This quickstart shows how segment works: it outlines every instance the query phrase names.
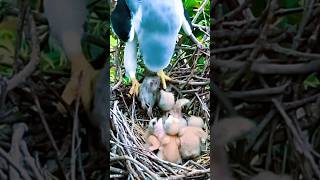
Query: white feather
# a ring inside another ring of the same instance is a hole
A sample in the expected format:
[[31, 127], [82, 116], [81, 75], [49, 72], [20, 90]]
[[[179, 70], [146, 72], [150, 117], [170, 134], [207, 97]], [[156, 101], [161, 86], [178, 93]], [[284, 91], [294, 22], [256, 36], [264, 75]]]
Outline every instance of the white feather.
[[126, 43], [124, 51], [124, 65], [126, 70], [126, 74], [131, 78], [134, 78], [135, 76], [137, 65], [137, 44], [136, 39], [133, 39], [133, 40]]

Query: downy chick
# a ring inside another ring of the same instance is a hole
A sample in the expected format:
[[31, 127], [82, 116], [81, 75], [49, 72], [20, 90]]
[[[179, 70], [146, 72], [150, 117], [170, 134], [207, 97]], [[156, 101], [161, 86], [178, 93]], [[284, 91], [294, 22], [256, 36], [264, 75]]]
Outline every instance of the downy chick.
[[169, 115], [168, 118], [164, 119], [164, 128], [165, 132], [169, 135], [177, 135], [180, 129], [187, 126], [187, 121], [184, 119], [181, 111], [182, 107], [190, 102], [188, 99], [178, 99], [172, 109], [169, 111]]
[[165, 135], [160, 141], [161, 144], [157, 156], [161, 159], [178, 164], [181, 164], [182, 162], [181, 155], [179, 150], [180, 142], [179, 138], [177, 136]]
[[188, 127], [189, 126], [203, 128], [204, 126], [204, 122], [202, 118], [201, 117], [193, 116], [193, 115], [187, 118]]
[[160, 82], [160, 78], [156, 76], [153, 76], [149, 77], [145, 77], [140, 88], [139, 99], [141, 103], [142, 108], [146, 110], [147, 110], [148, 116], [153, 118], [152, 109], [156, 102], [159, 94]]
[[149, 122], [148, 128], [146, 134], [146, 148], [152, 151], [159, 149], [160, 145], [160, 139], [165, 136], [165, 133], [163, 127], [162, 118], [159, 119], [159, 121], [156, 117]]
[[147, 142], [146, 147], [149, 151], [154, 151], [160, 148], [161, 143], [160, 142], [158, 138], [154, 135], [150, 135], [147, 137], [146, 144]]
[[175, 100], [174, 95], [172, 92], [168, 92], [163, 90], [160, 90], [159, 100], [158, 104], [159, 108], [163, 111], [168, 111], [172, 109], [175, 104]]
[[200, 155], [201, 149], [201, 143], [204, 143], [207, 137], [207, 135], [201, 128], [197, 127], [187, 126], [188, 127], [181, 128], [178, 134], [178, 136], [180, 139], [180, 152], [183, 159], [189, 159], [194, 158]]
[[181, 118], [183, 117], [182, 112], [182, 107], [190, 103], [191, 102], [187, 99], [183, 98], [184, 99], [178, 99], [175, 103], [173, 107], [169, 112], [169, 114], [176, 118]]
[[163, 126], [163, 120], [162, 118], [156, 119], [158, 118], [156, 118], [152, 119], [149, 123], [148, 130], [147, 134], [156, 136], [159, 139], [163, 138], [165, 134], [165, 132]]
[[162, 118], [158, 119], [154, 118], [149, 123], [147, 134], [147, 148], [151, 151], [153, 151], [159, 149], [159, 151], [156, 155], [161, 159], [175, 163], [179, 163], [178, 164], [182, 162], [181, 157], [179, 150], [180, 142], [179, 138], [176, 136], [171, 136], [166, 134], [164, 130], [163, 124], [163, 120]]
[[187, 123], [185, 119], [183, 118], [177, 118], [172, 115], [168, 115], [170, 116], [166, 118], [164, 118], [164, 120], [163, 124], [165, 133], [169, 135], [177, 135], [180, 129], [187, 126]]

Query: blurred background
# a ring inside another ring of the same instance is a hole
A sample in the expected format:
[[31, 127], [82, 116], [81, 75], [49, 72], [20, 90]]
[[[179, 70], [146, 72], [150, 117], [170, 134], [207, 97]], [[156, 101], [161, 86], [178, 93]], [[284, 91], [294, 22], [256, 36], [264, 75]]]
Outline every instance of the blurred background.
[[[214, 101], [214, 116], [217, 124], [222, 124], [226, 128], [220, 132], [222, 137], [233, 136], [230, 141], [222, 143], [228, 148], [223, 148], [229, 157], [215, 161], [216, 165], [215, 170], [220, 169], [216, 178], [221, 179], [232, 176], [238, 179], [316, 179], [320, 178], [319, 169], [319, 143], [320, 83], [319, 79], [320, 65], [319, 33], [320, 12], [319, 1], [311, 0], [264, 0], [260, 1], [254, 0], [218, 0], [213, 2], [213, 16], [211, 16], [211, 26], [213, 37], [213, 46], [211, 50], [214, 75], [212, 79], [217, 87], [223, 92], [230, 105], [221, 101]], [[239, 119], [223, 124], [220, 120], [231, 115], [243, 116], [256, 124], [254, 128], [249, 128], [248, 124], [239, 123]], [[213, 155], [220, 157], [222, 153]], [[233, 137], [238, 132], [240, 136]]]

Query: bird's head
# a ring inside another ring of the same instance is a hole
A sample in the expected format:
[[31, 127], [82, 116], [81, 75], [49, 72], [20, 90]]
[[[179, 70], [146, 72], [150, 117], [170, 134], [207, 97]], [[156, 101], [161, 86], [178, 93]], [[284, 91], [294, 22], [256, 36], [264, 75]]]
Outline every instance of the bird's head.
[[162, 118], [159, 119], [155, 118], [151, 120], [150, 120], [148, 128], [149, 132], [154, 135], [158, 138], [161, 139], [165, 134], [165, 132], [163, 128], [163, 123]]
[[169, 115], [167, 119], [162, 123], [164, 124], [163, 127], [165, 132], [169, 135], [177, 135], [180, 129], [187, 126], [187, 123], [185, 119], [180, 117], [175, 117], [171, 115]]
[[149, 78], [148, 81], [149, 86], [152, 91], [157, 91], [155, 90], [159, 89], [160, 85], [160, 78], [156, 76], [155, 77]]
[[168, 111], [172, 109], [175, 104], [175, 100], [174, 95], [172, 92], [168, 92], [163, 90], [160, 90], [159, 101], [158, 106], [159, 106], [161, 110], [166, 111]]

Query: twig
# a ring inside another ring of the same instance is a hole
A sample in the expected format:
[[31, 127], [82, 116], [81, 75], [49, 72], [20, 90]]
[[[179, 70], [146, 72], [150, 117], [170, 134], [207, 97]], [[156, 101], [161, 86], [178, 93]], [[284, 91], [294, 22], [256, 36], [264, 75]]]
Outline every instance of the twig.
[[320, 54], [312, 53], [306, 53], [290, 49], [286, 48], [283, 47], [276, 43], [271, 43], [273, 44], [263, 44], [264, 48], [272, 50], [276, 52], [284, 54], [290, 56], [296, 56], [304, 58], [315, 59], [320, 59]]
[[292, 122], [292, 121], [285, 111], [284, 109], [278, 100], [274, 99], [272, 99], [272, 101], [285, 121], [290, 130], [294, 137], [295, 141], [296, 141], [303, 152], [304, 156], [308, 159], [313, 170], [317, 177], [320, 177], [320, 171], [317, 164], [316, 163], [310, 152], [305, 147], [306, 145], [298, 134], [298, 133]]
[[213, 23], [214, 25], [217, 24], [221, 23], [224, 20], [230, 19], [235, 16], [241, 12], [242, 12], [242, 10], [248, 7], [248, 2], [249, 4], [251, 0], [247, 0], [239, 6], [237, 8], [230, 12], [225, 15], [225, 16]]
[[208, 119], [210, 118], [210, 115], [209, 110], [205, 103], [203, 101], [198, 94], [199, 93], [195, 93], [195, 94], [199, 101], [203, 110], [205, 111]]
[[210, 2], [208, 0], [204, 0], [204, 1], [200, 7], [198, 8], [197, 12], [192, 21], [192, 23], [195, 23], [199, 16], [203, 11], [203, 10], [205, 7], [207, 3], [208, 2]]
[[[79, 159], [78, 157], [78, 163], [80, 171], [81, 178], [82, 180], [86, 180], [84, 169], [82, 163], [81, 148], [79, 148], [78, 151], [78, 155]], [[79, 139], [80, 139], [80, 137], [76, 137]], [[80, 146], [80, 143], [79, 144]]]
[[222, 48], [218, 48], [211, 50], [211, 53], [216, 54], [220, 53], [224, 53], [232, 51], [241, 51], [243, 50], [255, 48], [255, 44], [245, 44], [243, 45], [238, 45], [227, 47]]
[[299, 107], [299, 106], [303, 106], [304, 104], [312, 102], [317, 100], [317, 98], [320, 98], [320, 93], [310, 96], [306, 97], [302, 99], [290, 102], [284, 103], [284, 106], [286, 110], [288, 110]]
[[30, 169], [32, 170], [34, 175], [37, 180], [44, 180], [44, 176], [43, 178], [41, 174], [40, 171], [36, 165], [35, 160], [33, 157], [31, 157], [30, 153], [28, 151], [27, 145], [25, 141], [22, 141], [21, 144], [21, 150], [23, 153], [25, 162], [29, 165]]
[[110, 171], [116, 173], [122, 174], [126, 174], [127, 172], [121, 169], [110, 166]]
[[[297, 7], [295, 8], [291, 8], [283, 9], [285, 8], [280, 9], [275, 12], [275, 16], [283, 16], [291, 14], [300, 13], [303, 11], [304, 11], [305, 7]], [[317, 2], [315, 5], [314, 3], [313, 9], [314, 9], [320, 6], [319, 2], [318, 4]]]
[[188, 82], [183, 80], [178, 80], [174, 79], [169, 82], [173, 83], [182, 84], [186, 84], [200, 86], [206, 85], [210, 84], [210, 81], [199, 82], [191, 81]]
[[[13, 131], [14, 131], [12, 136], [11, 145], [10, 154], [15, 163], [19, 164], [22, 160], [22, 155], [19, 147], [21, 143], [24, 133], [27, 129], [27, 125], [23, 124], [18, 123], [20, 124], [15, 124], [13, 127]], [[19, 174], [11, 165], [9, 168], [9, 178], [12, 179], [19, 179]]]
[[32, 49], [30, 61], [24, 68], [25, 69], [21, 70], [18, 74], [16, 74], [8, 81], [7, 86], [7, 91], [9, 91], [16, 87], [25, 81], [35, 70], [40, 61], [40, 51], [39, 42], [36, 30], [36, 26], [32, 15], [29, 15], [28, 18], [30, 25], [31, 43]]
[[284, 92], [286, 88], [289, 84], [290, 83], [287, 83], [285, 84], [277, 87], [267, 88], [253, 90], [241, 91], [229, 91], [227, 94], [228, 97], [231, 98], [248, 98], [256, 96], [265, 96], [279, 94]]
[[186, 178], [192, 176], [204, 174], [209, 174], [210, 172], [210, 168], [208, 169], [202, 170], [198, 170], [190, 172], [180, 175], [173, 176], [169, 176], [168, 179], [173, 179]]
[[[48, 24], [47, 18], [42, 14], [38, 12], [34, 11], [31, 11], [32, 14], [37, 22], [44, 24]], [[9, 15], [17, 16], [19, 14], [20, 10], [17, 8], [11, 8], [8, 12]]]
[[0, 156], [1, 156], [16, 170], [23, 179], [27, 180], [31, 180], [31, 179], [28, 174], [20, 165], [16, 164], [16, 162], [12, 159], [10, 155], [1, 148], [0, 149]]
[[60, 94], [58, 94], [56, 90], [47, 82], [43, 79], [41, 72], [40, 74], [40, 78], [39, 76], [41, 83], [42, 81], [43, 85], [47, 87], [53, 94], [63, 106], [67, 111], [67, 113], [71, 119], [73, 117], [72, 114], [70, 106], [64, 101]]
[[313, 0], [307, 0], [305, 4], [305, 12], [304, 10], [302, 21], [300, 23], [298, 31], [296, 35], [293, 39], [293, 42], [292, 47], [294, 50], [298, 48], [300, 44], [301, 40], [300, 39], [307, 23], [310, 17], [311, 17], [312, 11], [314, 4], [315, 1]]
[[254, 72], [262, 74], [307, 74], [311, 73], [316, 72], [320, 69], [320, 60], [315, 60], [307, 63], [291, 64], [282, 64], [284, 65], [276, 64], [256, 63], [255, 63], [251, 66], [251, 70]]
[[[79, 140], [77, 139], [78, 133], [79, 120], [78, 116], [80, 103], [80, 92], [77, 92], [76, 104], [75, 109], [73, 123], [72, 138], [71, 153], [70, 166], [71, 176], [71, 180], [76, 180], [76, 158], [77, 160], [76, 151], [76, 141], [78, 142]], [[79, 90], [82, 84], [82, 79], [83, 73], [81, 72], [79, 77], [78, 84], [78, 88]]]
[[115, 157], [110, 158], [110, 162], [112, 162], [122, 160], [129, 160], [134, 163], [136, 164], [148, 173], [154, 178], [159, 179], [161, 179], [158, 175], [154, 173], [148, 168], [144, 165], [138, 161], [126, 155], [122, 156], [118, 156], [114, 154], [113, 156]]
[[[31, 92], [34, 99], [35, 104], [37, 108], [40, 119], [43, 125], [51, 143], [55, 151], [57, 159], [58, 164], [60, 168], [64, 175], [65, 175], [64, 171], [65, 172], [63, 164], [61, 158], [61, 154], [59, 149], [54, 138], [46, 120], [44, 113], [42, 109], [37, 95], [36, 95], [34, 90], [32, 86], [31, 87]], [[31, 80], [30, 83], [34, 85], [34, 84]]]
[[[295, 74], [306, 74], [314, 72], [317, 72], [320, 68], [320, 60], [315, 60], [308, 62], [304, 63], [290, 64], [275, 64], [258, 62], [254, 62], [250, 67], [251, 71], [256, 73], [263, 74], [288, 74], [286, 75]], [[235, 61], [219, 60], [218, 59], [213, 61], [214, 65], [218, 66], [219, 67], [227, 68], [231, 70], [236, 70], [241, 69], [247, 64], [244, 62]]]

